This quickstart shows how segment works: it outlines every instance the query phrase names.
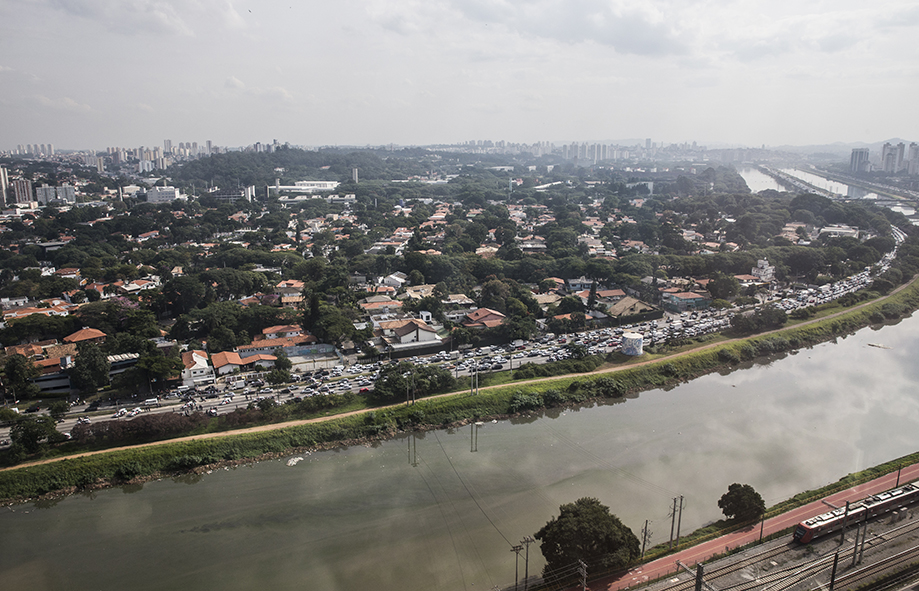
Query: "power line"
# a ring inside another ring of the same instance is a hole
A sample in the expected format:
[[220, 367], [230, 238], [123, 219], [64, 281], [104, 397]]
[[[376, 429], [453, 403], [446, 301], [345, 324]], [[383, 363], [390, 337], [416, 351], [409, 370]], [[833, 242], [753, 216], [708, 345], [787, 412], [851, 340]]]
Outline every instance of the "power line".
[[432, 488], [422, 472], [418, 471], [419, 475], [431, 494], [437, 505], [439, 511], [450, 536], [457, 562], [463, 584], [463, 588], [466, 589], [467, 587], [463, 570], [462, 563], [456, 541], [449, 523], [444, 513], [443, 508]]
[[467, 493], [474, 502], [481, 512], [492, 526], [507, 543], [510, 547], [514, 546], [496, 525], [482, 507], [478, 501], [469, 489], [465, 482], [458, 472], [449, 456], [440, 441], [436, 430], [433, 430], [434, 436], [450, 466], [463, 486]]
[[660, 494], [672, 497], [675, 493], [657, 484], [640, 477], [622, 468], [613, 465], [609, 461], [579, 444], [566, 435], [560, 433], [556, 430], [546, 424], [544, 428], [560, 440], [565, 443], [581, 451], [584, 455], [589, 457], [601, 465], [633, 482], [644, 486]]

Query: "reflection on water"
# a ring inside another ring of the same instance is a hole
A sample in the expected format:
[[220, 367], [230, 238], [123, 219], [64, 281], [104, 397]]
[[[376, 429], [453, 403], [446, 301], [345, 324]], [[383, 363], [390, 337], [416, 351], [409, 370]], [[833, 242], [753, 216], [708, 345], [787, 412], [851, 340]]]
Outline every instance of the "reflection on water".
[[[656, 389], [631, 398], [496, 422], [408, 435], [370, 447], [352, 447], [311, 454], [292, 467], [283, 458], [238, 469], [148, 483], [127, 495], [111, 489], [44, 504], [42, 512], [27, 504], [0, 513], [0, 576], [9, 589], [118, 588], [128, 581], [136, 588], [255, 589], [488, 589], [513, 582], [515, 563], [510, 547], [557, 515], [558, 506], [584, 496], [597, 497], [636, 532], [650, 519], [655, 543], [666, 542], [672, 498], [684, 495], [683, 532], [721, 518], [717, 500], [732, 482], [750, 483], [771, 505], [800, 491], [826, 484], [854, 471], [915, 451], [919, 403], [913, 392], [919, 376], [913, 353], [919, 343], [919, 320], [909, 318], [894, 326], [876, 327], [792, 354], [755, 360], [721, 374], [714, 373], [666, 391]], [[535, 546], [529, 570], [538, 573], [544, 562]]]
[[754, 194], [766, 190], [773, 190], [781, 192], [787, 190], [780, 185], [770, 176], [765, 174], [755, 167], [746, 166], [738, 169], [738, 173], [742, 176], [747, 185]]
[[876, 193], [854, 186], [830, 180], [825, 178], [799, 169], [789, 168], [781, 169], [784, 173], [802, 180], [814, 186], [836, 194], [842, 196], [854, 199], [879, 199]]

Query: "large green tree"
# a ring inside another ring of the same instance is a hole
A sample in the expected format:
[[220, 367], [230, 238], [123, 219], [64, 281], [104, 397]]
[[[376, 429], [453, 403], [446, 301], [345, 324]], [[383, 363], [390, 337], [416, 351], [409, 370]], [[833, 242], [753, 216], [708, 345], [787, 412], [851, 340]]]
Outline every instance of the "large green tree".
[[6, 388], [6, 394], [13, 397], [13, 399], [26, 399], [36, 396], [39, 392], [39, 388], [31, 380], [41, 375], [41, 369], [24, 356], [20, 354], [15, 354], [8, 357], [3, 367], [4, 379], [4, 384]]
[[589, 569], [604, 570], [626, 567], [641, 554], [638, 537], [604, 506], [597, 498], [583, 497], [572, 503], [561, 505], [559, 516], [552, 519], [535, 534], [535, 538], [540, 541], [540, 548], [547, 562], [544, 573], [562, 570], [576, 565], [579, 560], [585, 561]]
[[765, 503], [760, 494], [755, 491], [749, 484], [734, 483], [729, 486], [728, 491], [718, 500], [718, 506], [727, 518], [742, 522], [758, 518], [765, 512]]
[[109, 372], [111, 365], [101, 347], [94, 343], [78, 344], [78, 353], [73, 364], [68, 370], [71, 381], [71, 385], [83, 393], [94, 393], [99, 388], [109, 383]]
[[448, 391], [455, 386], [455, 380], [450, 371], [433, 366], [427, 365], [418, 366], [404, 361], [397, 364], [389, 365], [382, 370], [373, 390], [373, 396], [379, 400], [390, 401], [400, 400], [413, 394], [417, 398]]
[[38, 417], [26, 417], [20, 420], [11, 428], [10, 435], [13, 452], [22, 452], [30, 454], [36, 453], [40, 448], [42, 441], [49, 438], [53, 439], [57, 433], [54, 419], [49, 416], [42, 416]]

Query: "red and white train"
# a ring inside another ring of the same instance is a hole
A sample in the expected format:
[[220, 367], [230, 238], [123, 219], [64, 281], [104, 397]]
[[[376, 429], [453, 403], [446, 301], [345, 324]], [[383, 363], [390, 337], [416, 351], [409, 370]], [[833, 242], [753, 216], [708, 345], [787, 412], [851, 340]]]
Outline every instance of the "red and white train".
[[919, 480], [875, 495], [873, 495], [849, 505], [848, 516], [844, 507], [819, 515], [799, 523], [794, 532], [793, 539], [802, 543], [807, 543], [820, 536], [840, 530], [846, 524], [851, 525], [859, 522], [864, 519], [866, 514], [870, 518], [907, 506], [919, 500]]

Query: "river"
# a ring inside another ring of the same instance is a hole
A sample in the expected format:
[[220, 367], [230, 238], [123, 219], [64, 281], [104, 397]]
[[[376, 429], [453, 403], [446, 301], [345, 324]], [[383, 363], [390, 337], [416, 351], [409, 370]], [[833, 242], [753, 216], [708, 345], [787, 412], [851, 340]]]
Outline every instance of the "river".
[[811, 185], [850, 199], [868, 199], [875, 200], [880, 197], [875, 193], [858, 187], [835, 181], [826, 178], [797, 168], [784, 168], [780, 171], [804, 181]]
[[738, 168], [738, 172], [745, 181], [747, 185], [754, 194], [766, 190], [773, 190], [781, 192], [785, 192], [787, 190], [770, 176], [762, 172], [758, 168], [751, 166], [742, 166]]
[[[684, 496], [683, 533], [720, 518], [717, 500], [732, 482], [750, 483], [770, 504], [917, 449], [919, 365], [914, 359], [919, 342], [919, 319], [911, 318], [879, 330], [865, 329], [847, 337], [723, 374], [712, 374], [667, 390], [652, 390], [625, 401], [526, 418], [408, 436], [375, 445], [315, 453], [290, 466], [286, 458], [208, 474], [71, 496], [58, 501], [14, 506], [0, 512], [0, 579], [5, 589], [188, 589], [225, 591], [258, 589], [363, 590], [486, 590], [514, 583], [515, 556], [510, 547], [538, 530], [564, 504], [585, 496], [597, 497], [637, 533], [649, 519], [654, 543], [667, 542], [672, 524], [667, 515], [675, 497]], [[544, 564], [537, 543], [530, 547], [529, 572], [538, 572]]]

